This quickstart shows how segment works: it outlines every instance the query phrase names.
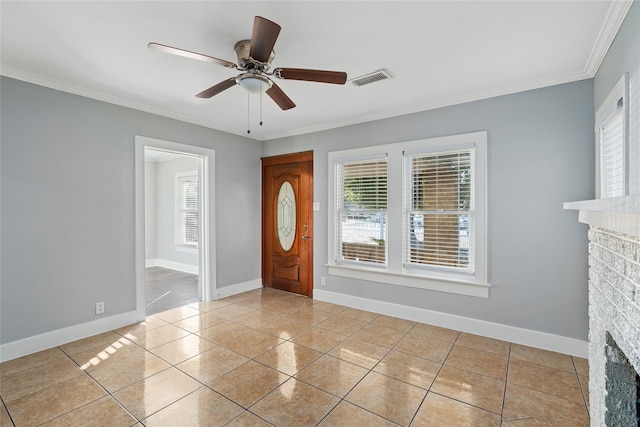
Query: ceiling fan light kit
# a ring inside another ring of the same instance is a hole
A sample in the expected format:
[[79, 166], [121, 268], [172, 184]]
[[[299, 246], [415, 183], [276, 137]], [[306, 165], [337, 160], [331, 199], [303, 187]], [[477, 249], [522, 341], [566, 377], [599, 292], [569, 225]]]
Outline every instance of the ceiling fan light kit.
[[264, 92], [271, 88], [273, 82], [265, 76], [263, 75], [252, 73], [244, 73], [236, 77], [236, 83], [242, 87], [250, 93], [257, 93]]
[[241, 86], [250, 93], [265, 93], [283, 110], [294, 108], [295, 104], [270, 77], [275, 77], [281, 79], [306, 81], [344, 85], [347, 80], [346, 72], [291, 68], [277, 68], [270, 72], [271, 62], [276, 58], [273, 50], [281, 28], [278, 24], [259, 16], [255, 16], [251, 39], [238, 41], [234, 47], [237, 59], [237, 65], [232, 62], [202, 54], [153, 42], [148, 44], [148, 48], [193, 59], [209, 62], [229, 68], [234, 68], [243, 73], [223, 81], [197, 94], [198, 98], [210, 98], [236, 85]]

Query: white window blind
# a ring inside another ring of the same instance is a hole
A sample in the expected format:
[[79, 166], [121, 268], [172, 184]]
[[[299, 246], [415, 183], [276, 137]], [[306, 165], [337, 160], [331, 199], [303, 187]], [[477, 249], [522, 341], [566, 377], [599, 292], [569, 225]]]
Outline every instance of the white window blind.
[[199, 228], [198, 213], [198, 175], [192, 176], [178, 176], [178, 190], [180, 194], [180, 202], [177, 213], [178, 217], [178, 223], [180, 228], [179, 233], [179, 239], [178, 244], [197, 245], [198, 241]]
[[598, 165], [597, 170], [598, 198], [622, 197], [628, 194], [628, 119], [628, 77], [626, 73], [618, 82], [598, 109], [596, 113], [596, 134]]
[[337, 256], [336, 262], [367, 263], [386, 265], [387, 215], [387, 162], [386, 158], [353, 160], [336, 163], [337, 198], [336, 203], [335, 243], [336, 247], [334, 252]]
[[621, 98], [616, 111], [600, 128], [600, 184], [601, 198], [623, 196], [625, 195], [625, 139], [623, 98]]
[[405, 193], [409, 199], [405, 202], [404, 226], [406, 247], [405, 252], [405, 265], [414, 268], [431, 268], [453, 270], [460, 272], [474, 273], [474, 225], [475, 221], [472, 190], [472, 181], [473, 149], [447, 152], [409, 155], [405, 157], [405, 167], [409, 181]]

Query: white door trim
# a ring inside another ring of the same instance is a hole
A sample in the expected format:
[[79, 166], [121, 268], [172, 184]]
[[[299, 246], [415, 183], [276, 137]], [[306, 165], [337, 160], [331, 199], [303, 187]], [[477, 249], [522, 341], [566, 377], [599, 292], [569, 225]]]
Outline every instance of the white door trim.
[[215, 163], [215, 150], [211, 149], [135, 135], [134, 159], [135, 165], [135, 272], [136, 294], [136, 310], [143, 319], [146, 315], [145, 310], [146, 301], [145, 290], [145, 187], [144, 182], [145, 160], [144, 152], [145, 148], [164, 150], [198, 157], [202, 160], [199, 172], [201, 183], [200, 226], [198, 270], [199, 278], [201, 282], [202, 300], [207, 301], [216, 296], [216, 290], [215, 273], [215, 222], [214, 218], [215, 208], [215, 175], [214, 171]]

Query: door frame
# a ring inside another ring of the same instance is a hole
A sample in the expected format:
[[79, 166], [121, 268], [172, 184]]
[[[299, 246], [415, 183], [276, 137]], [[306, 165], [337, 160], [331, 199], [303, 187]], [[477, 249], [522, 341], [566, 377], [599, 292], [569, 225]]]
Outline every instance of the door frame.
[[197, 157], [201, 160], [198, 171], [201, 201], [199, 208], [200, 227], [199, 232], [198, 259], [198, 276], [201, 301], [208, 301], [217, 295], [215, 275], [216, 258], [215, 229], [215, 175], [214, 171], [215, 163], [215, 150], [206, 148], [136, 135], [134, 152], [135, 196], [135, 272], [136, 294], [136, 310], [139, 316], [146, 317], [146, 270], [145, 235], [145, 148], [167, 151]]
[[314, 242], [314, 220], [313, 199], [314, 190], [313, 179], [314, 175], [313, 166], [313, 151], [300, 152], [267, 157], [262, 157], [262, 168], [261, 175], [263, 179], [262, 186], [262, 193], [261, 214], [262, 224], [261, 249], [261, 274], [264, 287], [265, 265], [265, 208], [265, 189], [264, 174], [265, 167], [277, 165], [284, 165], [289, 163], [310, 162], [309, 188], [307, 189], [309, 192], [308, 202], [306, 208], [309, 214], [307, 224], [311, 238], [310, 246], [308, 244], [308, 270], [307, 274], [309, 283], [308, 294], [309, 299], [313, 297], [314, 281], [314, 266], [313, 262], [314, 258], [313, 254]]

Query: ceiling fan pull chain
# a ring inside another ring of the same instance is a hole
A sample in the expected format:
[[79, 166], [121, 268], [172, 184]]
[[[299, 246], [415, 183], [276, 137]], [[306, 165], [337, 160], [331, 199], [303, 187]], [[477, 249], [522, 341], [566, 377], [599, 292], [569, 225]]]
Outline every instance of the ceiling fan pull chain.
[[247, 92], [247, 106], [248, 104], [247, 111], [247, 134], [250, 134], [250, 94], [251, 93]]
[[260, 91], [260, 120], [259, 125], [262, 126], [263, 124], [262, 118], [263, 114], [263, 110], [262, 93], [264, 92]]

